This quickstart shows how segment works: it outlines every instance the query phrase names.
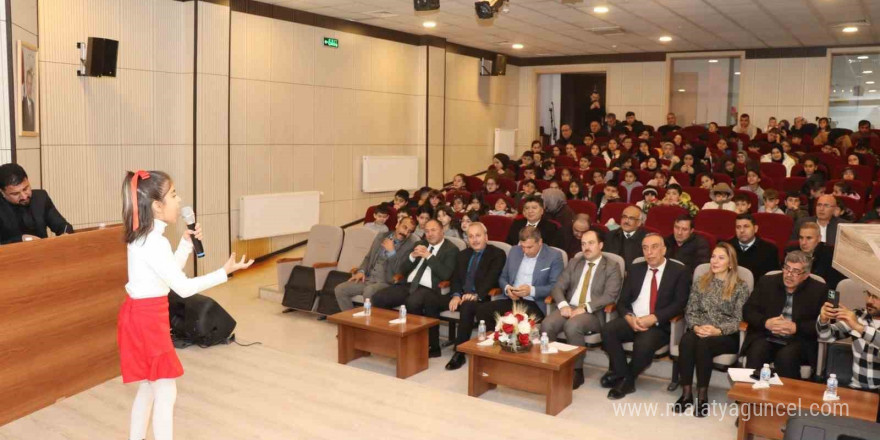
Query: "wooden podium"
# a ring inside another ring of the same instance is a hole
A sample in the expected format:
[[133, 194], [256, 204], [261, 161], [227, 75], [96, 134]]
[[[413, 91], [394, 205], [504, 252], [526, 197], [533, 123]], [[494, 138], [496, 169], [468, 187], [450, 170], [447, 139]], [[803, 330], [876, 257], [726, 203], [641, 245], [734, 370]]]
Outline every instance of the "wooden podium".
[[4, 424], [120, 375], [116, 337], [117, 314], [125, 295], [124, 286], [127, 281], [127, 253], [120, 226], [87, 231], [48, 239], [0, 246], [0, 391], [0, 425]]
[[838, 226], [832, 266], [848, 278], [859, 281], [876, 292], [880, 292], [880, 224], [840, 224]]

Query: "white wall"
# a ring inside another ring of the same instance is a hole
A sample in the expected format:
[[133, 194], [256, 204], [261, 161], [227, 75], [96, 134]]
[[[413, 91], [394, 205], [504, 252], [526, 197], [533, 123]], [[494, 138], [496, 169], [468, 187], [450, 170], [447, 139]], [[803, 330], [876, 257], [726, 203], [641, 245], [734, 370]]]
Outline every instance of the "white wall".
[[553, 113], [553, 121], [558, 133], [560, 124], [561, 110], [561, 74], [544, 74], [538, 76], [538, 106], [537, 110], [539, 117], [538, 127], [544, 126], [545, 133], [552, 135], [550, 108], [552, 101], [554, 110]]
[[753, 124], [761, 128], [765, 127], [770, 116], [791, 121], [797, 116], [804, 116], [809, 123], [816, 117], [826, 116], [828, 106], [827, 97], [829, 63], [825, 57], [808, 58], [766, 59], [746, 59], [742, 61], [741, 73], [740, 113], [748, 113]]

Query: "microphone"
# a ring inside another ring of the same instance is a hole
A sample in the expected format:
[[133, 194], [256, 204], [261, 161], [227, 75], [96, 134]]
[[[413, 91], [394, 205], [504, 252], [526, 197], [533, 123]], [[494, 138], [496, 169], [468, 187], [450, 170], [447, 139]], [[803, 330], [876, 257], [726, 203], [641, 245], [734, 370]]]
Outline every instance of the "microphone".
[[[187, 228], [192, 231], [196, 230], [195, 229], [196, 219], [195, 214], [192, 207], [186, 206], [181, 209], [181, 215], [184, 219], [187, 224]], [[191, 238], [195, 253], [197, 258], [203, 258], [205, 255], [202, 244], [200, 240], [193, 236]]]

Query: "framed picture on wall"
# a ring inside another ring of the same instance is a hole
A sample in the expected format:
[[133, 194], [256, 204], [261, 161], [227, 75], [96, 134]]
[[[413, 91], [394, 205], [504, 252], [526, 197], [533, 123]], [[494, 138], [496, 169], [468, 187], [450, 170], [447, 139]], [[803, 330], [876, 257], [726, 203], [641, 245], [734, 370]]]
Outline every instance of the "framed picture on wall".
[[17, 43], [16, 84], [16, 118], [19, 136], [39, 136], [39, 84], [37, 56], [38, 52], [37, 47], [19, 39]]

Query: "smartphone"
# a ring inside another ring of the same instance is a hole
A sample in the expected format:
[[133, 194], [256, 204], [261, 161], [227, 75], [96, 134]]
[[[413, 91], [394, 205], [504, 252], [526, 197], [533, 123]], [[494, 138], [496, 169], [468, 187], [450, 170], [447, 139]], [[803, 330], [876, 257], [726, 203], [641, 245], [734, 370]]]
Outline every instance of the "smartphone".
[[829, 288], [827, 296], [827, 301], [831, 303], [834, 308], [839, 308], [840, 293], [837, 291]]

